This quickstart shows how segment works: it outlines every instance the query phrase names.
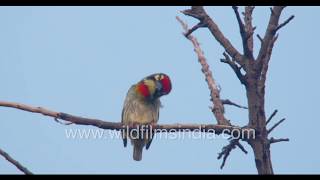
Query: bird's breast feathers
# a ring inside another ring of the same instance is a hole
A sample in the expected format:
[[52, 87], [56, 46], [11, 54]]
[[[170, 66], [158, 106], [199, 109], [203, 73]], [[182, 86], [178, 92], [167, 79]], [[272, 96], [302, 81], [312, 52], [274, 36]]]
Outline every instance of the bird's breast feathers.
[[154, 101], [145, 101], [140, 98], [137, 98], [133, 93], [132, 95], [129, 91], [126, 101], [122, 116], [122, 122], [127, 124], [131, 123], [146, 124], [155, 123], [158, 121], [159, 117], [159, 109], [161, 105], [160, 100], [158, 99]]

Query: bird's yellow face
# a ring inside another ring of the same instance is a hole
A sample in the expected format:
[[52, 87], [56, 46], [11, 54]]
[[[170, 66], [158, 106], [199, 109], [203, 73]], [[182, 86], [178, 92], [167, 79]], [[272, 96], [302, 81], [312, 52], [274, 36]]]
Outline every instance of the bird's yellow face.
[[153, 74], [145, 78], [138, 83], [137, 82], [136, 89], [137, 93], [139, 93], [142, 97], [150, 99], [154, 99], [158, 98], [163, 95], [169, 94], [171, 90], [172, 87], [170, 78], [166, 74], [160, 73], [156, 73], [158, 74]]

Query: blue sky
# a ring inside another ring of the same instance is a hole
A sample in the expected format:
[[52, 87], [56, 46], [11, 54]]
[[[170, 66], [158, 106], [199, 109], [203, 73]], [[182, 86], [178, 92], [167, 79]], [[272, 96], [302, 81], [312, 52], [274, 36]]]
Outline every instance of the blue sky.
[[[169, 95], [161, 98], [164, 106], [161, 110], [159, 123], [167, 124], [176, 123], [216, 123], [210, 109], [209, 92], [192, 46], [181, 34], [182, 30], [174, 17], [178, 15], [191, 26], [198, 22], [194, 19], [184, 16], [178, 12], [188, 7], [0, 7], [0, 77], [1, 87], [0, 100], [18, 102], [47, 108], [80, 116], [103, 119], [107, 121], [120, 121], [122, 106], [128, 88], [145, 76], [157, 72], [167, 73], [172, 79], [173, 89]], [[155, 139], [148, 151], [144, 151], [142, 162], [132, 161], [132, 147], [124, 148], [121, 139], [67, 139], [65, 131], [69, 129], [97, 129], [92, 127], [75, 125], [65, 126], [57, 123], [51, 118], [14, 109], [0, 107], [0, 147], [35, 173], [43, 174], [50, 173], [107, 173], [191, 173], [226, 174], [233, 173], [256, 173], [253, 154], [248, 145], [243, 143], [249, 152], [246, 156], [237, 148], [229, 157], [223, 170], [219, 169], [222, 160], [217, 160], [217, 154], [227, 142], [224, 138], [208, 139], [196, 139], [188, 138], [176, 140]], [[290, 142], [275, 144], [271, 147], [273, 165], [275, 173], [319, 173], [320, 161], [320, 146], [317, 140], [319, 123], [318, 106], [320, 89], [318, 75], [319, 62], [317, 56], [320, 26], [315, 19], [320, 17], [319, 7], [287, 7], [281, 17], [281, 22], [294, 13], [295, 19], [281, 30], [272, 55], [267, 82], [266, 95], [266, 111], [268, 116], [275, 109], [280, 110], [272, 123], [285, 116], [287, 120], [272, 132], [271, 136], [279, 138], [290, 138]], [[221, 96], [246, 105], [245, 91], [230, 68], [218, 60], [222, 57], [223, 49], [215, 40], [207, 29], [199, 29], [194, 34], [201, 44], [217, 83], [222, 87]], [[241, 40], [235, 16], [231, 7], [206, 7], [207, 11], [234, 45], [241, 51]], [[253, 22], [257, 27], [256, 32], [263, 36], [269, 15], [269, 7], [257, 7], [254, 12]], [[242, 126], [247, 123], [247, 110], [226, 107], [226, 116], [235, 124]], [[18, 174], [22, 173], [1, 156], [0, 161], [0, 174], [8, 173]], [[260, 42], [255, 39], [256, 54]]]

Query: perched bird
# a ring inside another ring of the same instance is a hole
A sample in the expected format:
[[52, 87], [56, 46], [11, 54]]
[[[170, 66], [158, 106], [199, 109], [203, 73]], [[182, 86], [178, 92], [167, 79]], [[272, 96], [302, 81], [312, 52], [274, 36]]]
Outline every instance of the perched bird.
[[[136, 84], [132, 85], [128, 92], [124, 102], [124, 106], [122, 112], [122, 118], [121, 122], [125, 125], [146, 125], [157, 124], [159, 117], [159, 108], [161, 107], [161, 103], [159, 99], [161, 96], [166, 95], [170, 92], [172, 87], [171, 82], [169, 76], [163, 73], [157, 73], [148, 76], [140, 81]], [[127, 145], [127, 138], [129, 137], [133, 146], [133, 159], [139, 162], [142, 158], [142, 152], [144, 147], [149, 148], [152, 141], [153, 135], [145, 133], [137, 136], [137, 132], [131, 134], [126, 131], [122, 131], [122, 135], [124, 146], [125, 148]]]

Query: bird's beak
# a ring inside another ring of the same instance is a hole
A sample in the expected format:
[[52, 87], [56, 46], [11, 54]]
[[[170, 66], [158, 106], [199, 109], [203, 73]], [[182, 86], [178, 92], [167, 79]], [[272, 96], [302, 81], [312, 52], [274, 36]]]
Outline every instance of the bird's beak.
[[156, 90], [159, 92], [163, 91], [162, 90], [162, 84], [158, 81], [156, 81]]

